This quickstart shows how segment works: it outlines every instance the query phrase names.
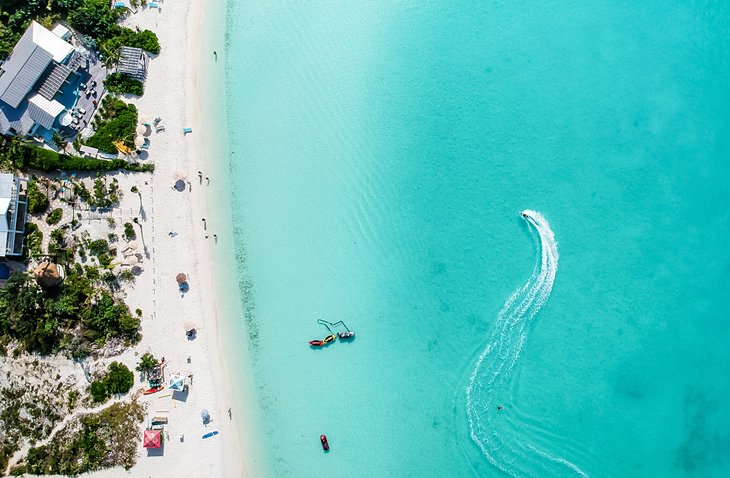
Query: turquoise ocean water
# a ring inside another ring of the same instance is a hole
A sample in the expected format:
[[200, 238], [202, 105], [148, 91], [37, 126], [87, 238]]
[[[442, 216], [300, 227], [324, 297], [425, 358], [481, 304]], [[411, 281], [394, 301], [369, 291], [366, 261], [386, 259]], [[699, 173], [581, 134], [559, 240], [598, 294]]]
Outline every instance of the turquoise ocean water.
[[[237, 274], [222, 290], [229, 314], [224, 327], [234, 353], [230, 362], [238, 385], [237, 406], [255, 420], [243, 432], [254, 444], [256, 476], [331, 477], [515, 476], [730, 477], [730, 212], [730, 3], [717, 1], [465, 2], [227, 2], [225, 80], [228, 145], [218, 164], [224, 200], [233, 205], [216, 213], [235, 232], [216, 260]], [[326, 335], [316, 319], [342, 320], [357, 333], [355, 340], [314, 351], [306, 342]], [[323, 454], [317, 437], [326, 432], [332, 451]]]

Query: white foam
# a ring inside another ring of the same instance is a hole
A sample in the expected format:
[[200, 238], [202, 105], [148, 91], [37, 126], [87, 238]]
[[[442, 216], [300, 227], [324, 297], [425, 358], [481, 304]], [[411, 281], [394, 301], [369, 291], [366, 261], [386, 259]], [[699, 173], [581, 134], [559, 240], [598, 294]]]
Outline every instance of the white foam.
[[549, 298], [557, 272], [559, 255], [554, 235], [547, 220], [537, 211], [525, 210], [519, 214], [532, 226], [531, 231], [538, 233], [535, 238], [540, 246], [540, 260], [536, 263], [531, 275], [525, 284], [512, 293], [498, 315], [485, 349], [477, 360], [466, 391], [467, 399], [467, 411], [472, 437], [490, 463], [511, 476], [518, 476], [522, 474], [518, 468], [544, 469], [552, 464], [558, 465], [566, 475], [587, 476], [578, 466], [563, 458], [555, 457], [530, 445], [526, 445], [517, 440], [510, 443], [499, 434], [492, 420], [492, 415], [498, 411], [492, 402], [495, 395], [495, 389], [506, 381], [519, 357], [527, 336], [528, 327], [532, 319], [543, 306]]

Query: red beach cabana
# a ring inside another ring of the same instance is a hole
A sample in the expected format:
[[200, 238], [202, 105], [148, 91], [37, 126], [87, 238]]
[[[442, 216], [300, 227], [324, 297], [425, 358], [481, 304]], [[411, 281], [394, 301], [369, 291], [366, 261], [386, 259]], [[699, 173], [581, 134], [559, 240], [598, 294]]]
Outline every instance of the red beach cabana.
[[160, 448], [161, 444], [161, 432], [158, 430], [145, 430], [143, 436], [143, 447], [148, 448]]

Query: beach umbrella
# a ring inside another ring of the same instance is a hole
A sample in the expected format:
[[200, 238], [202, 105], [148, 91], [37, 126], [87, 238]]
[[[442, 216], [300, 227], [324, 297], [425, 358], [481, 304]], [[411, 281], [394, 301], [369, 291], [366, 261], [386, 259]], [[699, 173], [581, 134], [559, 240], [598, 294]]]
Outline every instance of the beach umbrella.
[[34, 274], [36, 281], [41, 287], [50, 288], [58, 286], [63, 279], [57, 265], [49, 262], [41, 262], [35, 270]]
[[159, 430], [145, 430], [143, 436], [143, 447], [148, 448], [160, 448], [161, 444], [161, 434]]
[[63, 126], [68, 126], [72, 124], [73, 118], [71, 114], [67, 112], [66, 113], [60, 120], [60, 124]]
[[144, 126], [150, 126], [151, 123], [149, 119], [145, 116], [140, 116], [139, 118], [139, 122]]
[[137, 255], [131, 255], [126, 258], [126, 264], [130, 266], [134, 266], [140, 263], [138, 256], [137, 258]]
[[179, 179], [175, 182], [174, 187], [175, 189], [181, 192], [185, 190], [186, 184], [185, 186], [185, 182], [183, 179]]
[[172, 374], [170, 378], [170, 384], [169, 388], [176, 391], [183, 391], [184, 389], [184, 378], [178, 374]]
[[135, 147], [135, 148], [139, 149], [140, 148], [144, 145], [144, 138], [140, 136], [136, 136], [134, 141]]
[[184, 324], [184, 328], [186, 332], [187, 333], [188, 333], [195, 329], [196, 325], [192, 321], [188, 321]]
[[136, 133], [139, 135], [144, 135], [147, 131], [147, 127], [143, 125], [139, 124], [136, 129]]
[[182, 283], [186, 282], [187, 278], [186, 274], [184, 273], [178, 273], [176, 277], [176, 282], [177, 280], [178, 284], [182, 284]]
[[186, 178], [186, 177], [182, 172], [178, 171], [176, 171], [173, 175], [173, 179], [176, 181], [181, 180], [185, 180]]
[[125, 248], [126, 251], [126, 249], [137, 250], [138, 248], [138, 242], [134, 240], [133, 240], [129, 242], [128, 242]]
[[208, 422], [210, 420], [210, 416], [208, 411], [206, 410], [208, 409], [203, 409], [201, 412], [201, 417], [204, 423]]

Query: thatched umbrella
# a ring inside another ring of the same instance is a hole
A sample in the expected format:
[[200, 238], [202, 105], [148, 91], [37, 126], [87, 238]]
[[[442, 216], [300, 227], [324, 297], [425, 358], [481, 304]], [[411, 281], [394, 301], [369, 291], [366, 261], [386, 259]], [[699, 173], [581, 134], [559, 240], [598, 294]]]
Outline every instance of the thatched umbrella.
[[143, 146], [145, 142], [143, 137], [139, 136], [137, 136], [134, 141], [135, 147], [135, 148], [139, 149]]
[[134, 254], [127, 257], [126, 258], [126, 264], [130, 266], [134, 266], [140, 263], [139, 259], [136, 254], [135, 256]]
[[180, 273], [176, 275], [176, 280], [178, 284], [182, 284], [186, 282], [187, 281], [187, 277], [185, 273]]
[[182, 173], [179, 171], [178, 171], [173, 174], [173, 178], [175, 181], [184, 180], [186, 179], [186, 176]]
[[195, 330], [196, 326], [194, 322], [190, 321], [186, 321], [184, 325], [184, 330], [185, 328], [186, 333], [189, 333], [193, 330]]
[[57, 287], [61, 283], [63, 279], [57, 265], [49, 262], [41, 262], [33, 273], [37, 283], [42, 287], [47, 288]]
[[136, 131], [137, 135], [144, 135], [147, 131], [147, 127], [144, 125], [141, 124], [137, 126]]

